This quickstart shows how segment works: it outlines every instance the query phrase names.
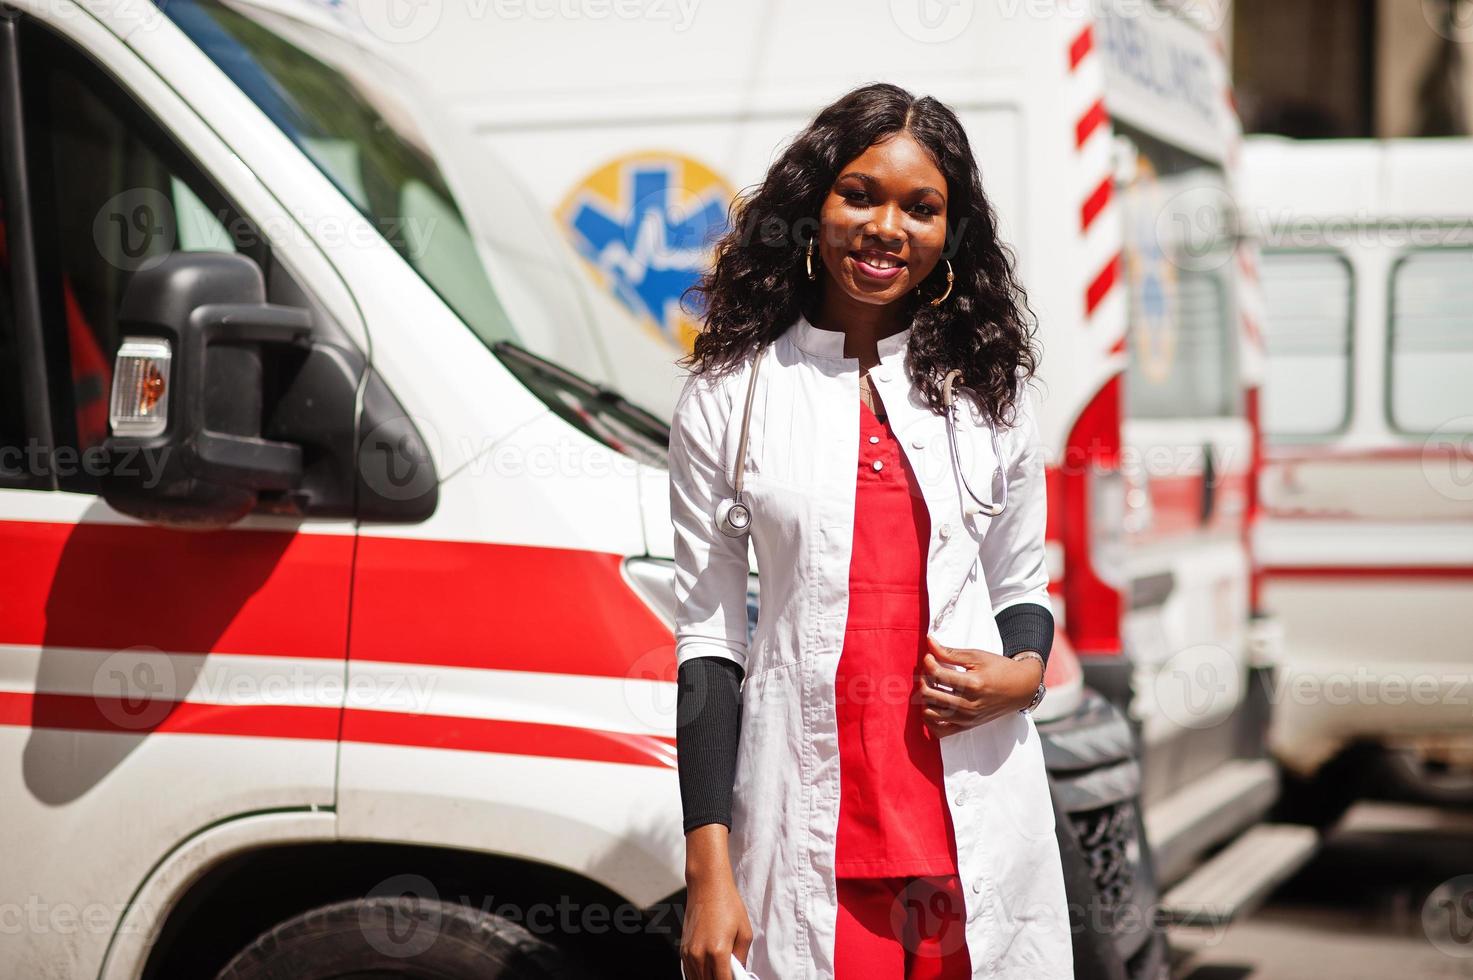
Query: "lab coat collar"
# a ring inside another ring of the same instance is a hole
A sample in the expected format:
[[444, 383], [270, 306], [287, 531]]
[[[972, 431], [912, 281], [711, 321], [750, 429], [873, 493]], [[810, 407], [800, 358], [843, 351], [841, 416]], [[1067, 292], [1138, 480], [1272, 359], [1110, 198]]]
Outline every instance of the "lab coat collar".
[[[857, 358], [845, 358], [843, 353], [846, 334], [842, 331], [822, 329], [811, 324], [804, 315], [800, 314], [787, 332], [798, 348], [813, 356], [857, 361]], [[905, 350], [913, 328], [908, 326], [902, 330], [877, 341], [878, 354], [882, 362], [887, 362]]]

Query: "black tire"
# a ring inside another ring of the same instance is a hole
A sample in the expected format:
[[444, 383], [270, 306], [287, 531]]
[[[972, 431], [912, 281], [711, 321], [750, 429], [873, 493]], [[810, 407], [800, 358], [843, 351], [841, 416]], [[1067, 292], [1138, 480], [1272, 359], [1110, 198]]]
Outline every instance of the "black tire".
[[1040, 727], [1054, 803], [1056, 834], [1063, 864], [1077, 980], [1167, 980], [1169, 975], [1166, 937], [1162, 925], [1154, 862], [1144, 830], [1139, 793], [1139, 741], [1125, 716], [1098, 693], [1088, 689], [1076, 712]]
[[1091, 864], [1081, 845], [1068, 814], [1061, 809], [1056, 793], [1054, 799], [1057, 838], [1063, 867], [1071, 930], [1074, 974], [1076, 980], [1128, 980], [1124, 964], [1111, 933], [1092, 920], [1103, 903], [1091, 873]]
[[467, 906], [416, 896], [384, 896], [341, 901], [304, 912], [269, 929], [233, 958], [217, 975], [215, 980], [350, 980], [354, 977], [413, 980], [560, 980], [587, 975], [556, 947], [509, 920]]

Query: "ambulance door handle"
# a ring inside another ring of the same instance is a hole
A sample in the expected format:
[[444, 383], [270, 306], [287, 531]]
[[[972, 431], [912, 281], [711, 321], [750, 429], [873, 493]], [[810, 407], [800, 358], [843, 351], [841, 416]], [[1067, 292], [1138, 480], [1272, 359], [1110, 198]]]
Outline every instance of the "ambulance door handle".
[[1215, 461], [1213, 446], [1210, 441], [1202, 445], [1203, 457], [1201, 511], [1201, 523], [1205, 525], [1211, 520], [1215, 506], [1216, 500], [1217, 468]]

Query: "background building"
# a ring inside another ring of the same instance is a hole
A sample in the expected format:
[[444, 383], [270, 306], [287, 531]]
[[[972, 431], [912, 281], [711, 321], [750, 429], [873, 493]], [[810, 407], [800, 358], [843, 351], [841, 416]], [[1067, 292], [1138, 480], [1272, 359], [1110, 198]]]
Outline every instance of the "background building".
[[1473, 132], [1473, 77], [1468, 64], [1473, 46], [1473, 0], [1237, 0], [1224, 28], [1225, 40], [1232, 40], [1232, 61], [1237, 95], [1247, 130], [1308, 138], [1345, 137], [1459, 136]]

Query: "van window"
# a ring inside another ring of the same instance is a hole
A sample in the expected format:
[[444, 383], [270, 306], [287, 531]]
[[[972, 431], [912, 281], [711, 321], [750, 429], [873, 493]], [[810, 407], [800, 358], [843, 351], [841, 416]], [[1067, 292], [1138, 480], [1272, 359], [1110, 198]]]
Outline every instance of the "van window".
[[1332, 252], [1266, 251], [1261, 256], [1260, 277], [1266, 308], [1265, 343], [1268, 357], [1262, 420], [1267, 436], [1321, 436], [1337, 432], [1347, 426], [1351, 407], [1353, 273], [1344, 257]]
[[1473, 416], [1473, 366], [1473, 248], [1412, 251], [1397, 263], [1392, 271], [1389, 332], [1387, 409], [1391, 426], [1408, 433], [1429, 433], [1450, 424], [1464, 432], [1473, 431], [1469, 416]]
[[485, 343], [519, 339], [488, 280], [472, 234], [407, 105], [388, 83], [363, 70], [348, 73], [323, 62], [266, 25], [267, 13], [254, 11], [249, 15], [213, 0], [155, 0], [164, 13], [246, 94], [368, 220], [375, 229]]
[[1215, 213], [1228, 198], [1218, 166], [1117, 119], [1115, 125], [1122, 152], [1129, 151], [1131, 176], [1119, 190], [1126, 235], [1121, 264], [1128, 306], [1126, 391], [1126, 413], [1134, 418], [1157, 419], [1227, 416], [1241, 411], [1231, 286], [1233, 241], [1228, 233], [1233, 215]]
[[266, 268], [266, 249], [262, 238], [233, 217], [234, 211], [185, 154], [113, 80], [66, 42], [32, 20], [23, 20], [21, 34], [23, 108], [35, 220], [37, 264], [45, 325], [58, 483], [63, 490], [96, 491], [98, 456], [86, 452], [107, 438], [111, 372], [120, 337], [116, 316], [129, 276], [175, 250], [243, 251]]
[[1129, 415], [1141, 418], [1213, 417], [1233, 414], [1237, 409], [1232, 343], [1226, 285], [1214, 274], [1179, 270], [1169, 304], [1158, 317], [1146, 315], [1131, 317], [1126, 383]]
[[24, 396], [22, 388], [23, 372], [16, 313], [11, 282], [10, 257], [5, 247], [4, 229], [8, 211], [5, 206], [3, 162], [0, 162], [0, 486], [24, 486], [30, 482], [32, 467], [28, 459]]

